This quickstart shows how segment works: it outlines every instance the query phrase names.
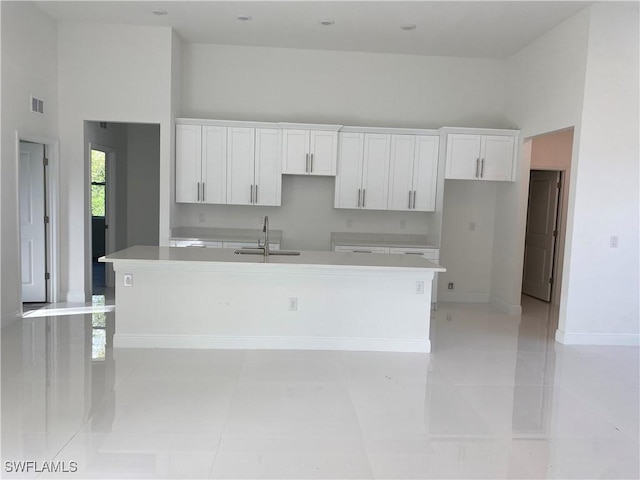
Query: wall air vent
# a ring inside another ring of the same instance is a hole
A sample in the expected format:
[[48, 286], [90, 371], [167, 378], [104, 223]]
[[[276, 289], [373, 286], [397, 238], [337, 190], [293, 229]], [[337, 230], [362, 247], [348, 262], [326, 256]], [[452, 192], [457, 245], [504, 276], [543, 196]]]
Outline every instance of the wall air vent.
[[44, 112], [44, 101], [35, 97], [31, 96], [31, 103], [30, 101], [31, 108], [31, 112], [41, 114], [45, 113]]

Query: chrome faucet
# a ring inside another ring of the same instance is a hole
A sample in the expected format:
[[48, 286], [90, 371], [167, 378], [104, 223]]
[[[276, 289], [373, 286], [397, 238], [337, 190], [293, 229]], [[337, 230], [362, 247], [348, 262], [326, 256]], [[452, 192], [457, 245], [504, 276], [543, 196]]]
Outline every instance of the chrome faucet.
[[260, 243], [258, 241], [259, 248], [263, 248], [264, 255], [265, 257], [269, 257], [270, 252], [269, 251], [269, 223], [268, 216], [265, 215], [264, 220], [263, 228], [263, 232], [265, 235], [264, 241], [264, 245], [260, 247]]

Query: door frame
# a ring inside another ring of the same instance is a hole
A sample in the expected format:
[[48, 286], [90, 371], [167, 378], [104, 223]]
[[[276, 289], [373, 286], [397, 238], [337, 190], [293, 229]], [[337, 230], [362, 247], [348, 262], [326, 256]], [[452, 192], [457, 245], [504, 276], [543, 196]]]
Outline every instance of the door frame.
[[[116, 201], [115, 197], [116, 185], [116, 173], [115, 169], [116, 157], [116, 149], [94, 142], [89, 142], [88, 147], [88, 181], [86, 185], [88, 190], [89, 206], [88, 204], [89, 245], [87, 261], [89, 266], [89, 270], [92, 274], [92, 261], [91, 250], [93, 242], [91, 224], [91, 151], [94, 150], [105, 152], [105, 159], [106, 165], [105, 172], [106, 176], [105, 181], [105, 223], [108, 227], [105, 233], [105, 253], [110, 253], [115, 251], [116, 239]], [[105, 264], [105, 282], [107, 287], [114, 287], [115, 283], [115, 275], [110, 263]]]
[[[48, 303], [59, 302], [60, 276], [59, 268], [60, 264], [59, 215], [60, 208], [59, 199], [59, 140], [20, 132], [16, 129], [15, 138], [16, 186], [16, 208], [18, 223], [20, 214], [19, 185], [20, 141], [42, 144], [44, 148], [44, 153], [49, 162], [45, 171], [45, 202], [45, 215], [49, 215], [49, 223], [45, 225], [46, 270], [50, 275], [49, 280], [46, 284], [46, 299]], [[16, 230], [18, 249], [18, 257], [22, 259], [21, 231], [19, 223]], [[19, 281], [22, 285], [22, 268], [19, 272]], [[21, 302], [20, 302], [21, 314], [25, 313]]]

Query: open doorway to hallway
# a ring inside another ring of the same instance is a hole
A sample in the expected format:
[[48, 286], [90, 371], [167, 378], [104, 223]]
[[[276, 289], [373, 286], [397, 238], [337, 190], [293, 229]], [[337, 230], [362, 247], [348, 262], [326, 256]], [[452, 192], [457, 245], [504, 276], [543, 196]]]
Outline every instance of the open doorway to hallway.
[[523, 274], [523, 293], [557, 305], [560, 301], [560, 296], [568, 204], [569, 183], [573, 143], [573, 128], [536, 136], [528, 140], [531, 144], [531, 165], [525, 246]]
[[106, 297], [110, 301], [114, 294], [115, 276], [111, 265], [96, 261], [102, 256], [135, 245], [159, 245], [160, 135], [160, 126], [156, 124], [147, 124], [93, 121], [85, 121], [85, 162], [86, 167], [85, 184], [87, 204], [85, 247], [85, 274], [87, 294], [92, 294], [92, 302], [96, 303], [96, 297]]

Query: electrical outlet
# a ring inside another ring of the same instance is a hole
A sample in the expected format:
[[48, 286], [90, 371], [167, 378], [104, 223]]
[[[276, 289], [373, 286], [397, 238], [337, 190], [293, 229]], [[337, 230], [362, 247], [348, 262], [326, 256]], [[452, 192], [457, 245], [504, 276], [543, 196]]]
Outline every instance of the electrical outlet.
[[400, 229], [406, 229], [406, 220], [401, 220], [400, 223]]
[[289, 300], [289, 311], [297, 311], [298, 307], [298, 298], [296, 297], [290, 297]]
[[132, 287], [133, 285], [133, 275], [131, 274], [124, 274], [123, 277], [123, 286], [126, 287]]
[[415, 288], [415, 293], [420, 295], [424, 294], [424, 282], [422, 281], [416, 281]]
[[206, 216], [204, 212], [200, 212], [198, 216], [199, 221], [200, 223], [204, 223], [206, 220]]
[[610, 248], [618, 248], [618, 240], [619, 242], [618, 236], [611, 236], [610, 239]]
[[351, 218], [348, 218], [346, 221], [346, 225], [349, 229], [350, 228], [353, 226], [353, 222]]
[[450, 290], [453, 290], [454, 288], [454, 284], [453, 282], [449, 282], [448, 285], [448, 287], [446, 287]]
[[259, 226], [263, 226], [264, 222], [264, 218], [265, 217], [262, 216], [258, 217], [258, 224]]

